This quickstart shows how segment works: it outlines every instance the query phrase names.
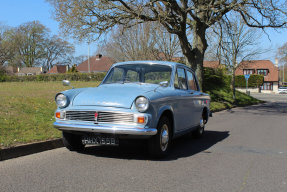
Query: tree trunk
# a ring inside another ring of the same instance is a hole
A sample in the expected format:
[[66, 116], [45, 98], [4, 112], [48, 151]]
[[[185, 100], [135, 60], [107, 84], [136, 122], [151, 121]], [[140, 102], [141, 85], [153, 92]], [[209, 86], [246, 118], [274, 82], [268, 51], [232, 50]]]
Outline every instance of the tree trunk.
[[178, 36], [183, 55], [184, 55], [188, 65], [193, 69], [196, 73], [200, 88], [202, 91], [203, 85], [203, 65], [204, 55], [208, 45], [205, 36], [207, 27], [203, 24], [201, 23], [197, 23], [194, 25], [193, 38], [193, 45], [190, 44], [185, 33], [179, 34]]
[[200, 89], [203, 90], [203, 82], [204, 76], [203, 65], [204, 55], [208, 45], [205, 37], [207, 26], [204, 24], [199, 22], [195, 22], [193, 26], [193, 48], [194, 64], [192, 65], [197, 66], [192, 68], [196, 71], [196, 72], [198, 80], [200, 85]]
[[235, 102], [236, 98], [235, 82], [235, 70], [233, 67], [232, 72], [232, 80], [231, 84], [232, 86], [232, 90], [234, 102]]

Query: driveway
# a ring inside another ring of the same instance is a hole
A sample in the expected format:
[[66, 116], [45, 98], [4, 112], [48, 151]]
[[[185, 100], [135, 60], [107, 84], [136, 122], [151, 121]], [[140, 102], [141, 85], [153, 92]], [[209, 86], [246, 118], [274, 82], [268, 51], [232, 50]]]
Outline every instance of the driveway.
[[254, 192], [287, 191], [287, 128], [286, 124], [287, 118], [287, 104], [286, 97], [271, 97], [260, 95], [264, 100], [272, 101], [260, 105], [241, 108], [215, 113], [208, 124], [205, 136], [199, 140], [194, 140], [186, 137], [175, 140], [172, 148], [171, 155], [161, 160], [154, 160], [149, 158], [144, 142], [136, 142], [131, 146], [124, 146], [120, 148], [106, 147], [89, 147], [84, 153], [71, 152], [62, 147], [58, 149], [0, 162], [0, 191], [86, 191], [159, 191], [234, 192]]

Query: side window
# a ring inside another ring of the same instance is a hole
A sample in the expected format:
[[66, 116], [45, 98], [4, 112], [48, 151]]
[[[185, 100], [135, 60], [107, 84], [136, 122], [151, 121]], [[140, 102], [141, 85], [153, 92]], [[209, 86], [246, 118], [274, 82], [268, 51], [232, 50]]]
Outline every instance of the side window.
[[181, 68], [177, 68], [177, 70], [174, 83], [174, 87], [178, 89], [185, 89], [185, 90], [187, 89], [186, 78], [185, 74], [185, 70]]
[[189, 71], [187, 71], [188, 86], [189, 89], [192, 90], [196, 90], [197, 91], [198, 90], [197, 86], [193, 73]]

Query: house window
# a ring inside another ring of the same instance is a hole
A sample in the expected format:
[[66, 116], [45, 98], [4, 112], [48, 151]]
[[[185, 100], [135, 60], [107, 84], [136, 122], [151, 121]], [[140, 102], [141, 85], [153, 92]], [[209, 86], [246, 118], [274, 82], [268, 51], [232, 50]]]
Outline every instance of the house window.
[[268, 69], [258, 69], [257, 72], [258, 75], [262, 75], [267, 76], [268, 74]]
[[254, 70], [252, 69], [244, 69], [243, 71], [244, 75], [249, 74], [254, 74]]
[[273, 90], [273, 82], [264, 82], [262, 86], [260, 86], [261, 90]]

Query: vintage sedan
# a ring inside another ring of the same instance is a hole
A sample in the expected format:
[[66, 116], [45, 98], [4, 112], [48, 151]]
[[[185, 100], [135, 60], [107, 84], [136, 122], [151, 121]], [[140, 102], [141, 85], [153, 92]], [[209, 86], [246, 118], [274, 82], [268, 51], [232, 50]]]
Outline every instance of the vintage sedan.
[[[165, 156], [169, 151], [172, 139], [187, 133], [192, 133], [196, 137], [200, 137], [204, 134], [204, 129], [210, 115], [210, 96], [200, 91], [194, 71], [188, 67], [182, 64], [172, 62], [154, 61], [131, 61], [114, 64], [109, 71], [104, 79], [98, 87], [71, 89], [57, 94], [55, 100], [58, 107], [55, 113], [56, 120], [53, 126], [62, 131], [64, 145], [70, 150], [80, 151], [87, 145], [117, 145], [124, 139], [147, 139], [149, 151], [153, 156]], [[64, 80], [63, 85], [70, 85], [69, 81]]]

